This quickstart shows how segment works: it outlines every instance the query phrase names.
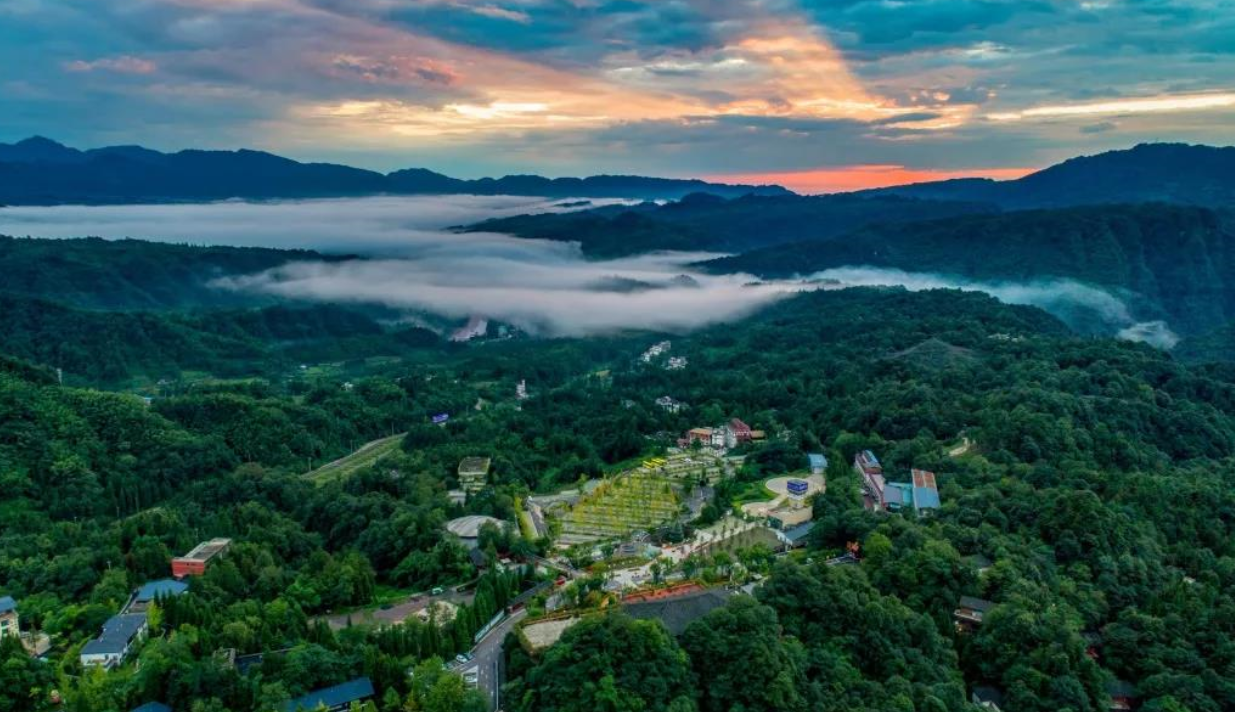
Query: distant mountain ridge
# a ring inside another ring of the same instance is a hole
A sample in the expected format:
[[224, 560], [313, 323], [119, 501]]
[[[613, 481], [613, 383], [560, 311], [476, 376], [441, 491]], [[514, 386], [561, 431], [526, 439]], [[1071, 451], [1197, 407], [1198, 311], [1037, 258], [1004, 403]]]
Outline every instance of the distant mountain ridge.
[[768, 278], [808, 275], [833, 268], [864, 267], [901, 270], [989, 282], [1031, 283], [1046, 278], [1069, 279], [1125, 295], [1137, 319], [1165, 319], [1181, 334], [1195, 334], [1235, 320], [1235, 229], [1221, 214], [1207, 208], [1159, 204], [1095, 206], [963, 216], [922, 222], [872, 225], [834, 238], [777, 245], [705, 263], [708, 269], [721, 273], [748, 273]]
[[988, 202], [1006, 209], [1065, 207], [1093, 204], [1163, 202], [1210, 207], [1235, 207], [1235, 147], [1217, 147], [1173, 143], [1141, 144], [1129, 149], [1073, 158], [1016, 180], [960, 179], [859, 191], [863, 195], [895, 195], [920, 199]]
[[388, 174], [329, 163], [303, 163], [269, 153], [245, 149], [233, 151], [185, 150], [169, 154], [137, 146], [115, 146], [81, 151], [38, 136], [12, 144], [0, 144], [0, 204], [113, 203], [201, 200], [348, 197], [381, 194], [424, 194], [531, 195], [549, 197], [625, 198], [642, 200], [677, 199], [692, 193], [706, 193], [730, 199], [750, 194], [787, 195], [792, 193], [781, 186], [717, 184], [700, 180], [604, 175], [581, 178], [551, 178], [527, 174], [471, 180], [453, 178], [418, 167]]

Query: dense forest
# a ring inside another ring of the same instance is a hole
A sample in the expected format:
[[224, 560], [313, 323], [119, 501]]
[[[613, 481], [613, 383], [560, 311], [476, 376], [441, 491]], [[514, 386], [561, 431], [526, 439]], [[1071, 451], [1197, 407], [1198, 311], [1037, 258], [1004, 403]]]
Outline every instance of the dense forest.
[[989, 281], [1027, 284], [1046, 279], [1068, 279], [1126, 294], [1138, 319], [1166, 319], [1180, 333], [1197, 333], [1235, 320], [1235, 230], [1224, 216], [1206, 209], [1156, 204], [1130, 206], [1094, 207], [971, 216], [903, 225], [886, 224], [868, 227], [833, 240], [796, 243], [758, 250], [708, 263], [711, 269], [729, 272], [747, 272], [765, 277], [788, 276], [847, 266], [871, 266]]
[[[0, 365], [0, 592], [17, 598], [24, 626], [52, 634], [51, 663], [32, 661], [16, 645], [0, 645], [0, 710], [45, 710], [53, 687], [72, 711], [123, 710], [157, 698], [180, 712], [274, 710], [295, 695], [364, 674], [378, 687], [377, 710], [474, 710], [485, 704], [433, 661], [467, 648], [474, 631], [529, 581], [527, 570], [481, 576], [442, 525], [451, 516], [472, 512], [513, 520], [516, 499], [595, 476], [633, 457], [656, 452], [691, 426], [737, 416], [775, 436], [749, 452], [749, 465], [717, 487], [721, 503], [751, 481], [788, 469], [809, 450], [830, 453], [829, 488], [814, 504], [817, 524], [807, 553], [770, 564], [764, 584], [697, 621], [676, 639], [655, 623], [605, 613], [577, 626], [538, 658], [508, 644], [508, 708], [523, 710], [971, 710], [968, 693], [978, 685], [1003, 689], [1008, 709], [1032, 712], [1105, 710], [1108, 685], [1119, 679], [1134, 687], [1143, 710], [1217, 712], [1235, 704], [1235, 373], [1221, 366], [1187, 367], [1148, 346], [1076, 337], [1048, 314], [969, 292], [854, 289], [799, 295], [744, 321], [674, 338], [674, 352], [690, 357], [686, 370], [649, 367], [637, 357], [658, 336], [633, 334], [608, 339], [494, 342], [457, 349], [345, 385], [336, 380], [203, 382], [147, 404], [131, 395], [60, 386], [51, 370], [10, 358]], [[75, 654], [139, 583], [166, 576], [167, 559], [212, 536], [232, 536], [234, 549], [181, 597], [160, 602], [154, 635], [122, 670], [83, 672]], [[849, 459], [869, 446], [892, 472], [920, 466], [937, 472], [945, 506], [931, 517], [873, 515], [863, 509]], [[394, 592], [471, 582], [475, 595], [448, 627], [414, 621], [390, 628], [331, 630], [318, 616], [386, 601]], [[318, 482], [302, 474], [370, 439], [407, 431], [402, 448], [346, 477]], [[447, 498], [461, 456], [493, 456], [492, 486], [460, 505]], [[958, 634], [950, 617], [960, 595], [980, 596], [996, 603], [979, 631]], [[526, 556], [546, 543], [489, 531], [488, 555]], [[854, 540], [863, 544], [861, 565], [830, 568], [822, 560]], [[219, 662], [219, 649], [266, 656], [244, 670]], [[280, 327], [228, 324], [258, 338], [296, 336]], [[672, 413], [653, 403], [666, 394], [688, 405]], [[526, 380], [530, 398], [516, 403], [513, 385]], [[948, 454], [964, 437], [974, 445], [962, 455]], [[442, 412], [454, 415], [444, 427], [430, 424]]]
[[105, 240], [98, 238], [51, 240], [0, 236], [0, 272], [6, 276], [0, 292], [16, 296], [49, 300], [89, 309], [132, 310], [157, 310], [270, 305], [272, 299], [213, 287], [209, 283], [222, 277], [254, 273], [293, 262], [350, 259], [346, 256], [328, 256], [310, 251], [241, 247], [187, 245], [133, 240]]

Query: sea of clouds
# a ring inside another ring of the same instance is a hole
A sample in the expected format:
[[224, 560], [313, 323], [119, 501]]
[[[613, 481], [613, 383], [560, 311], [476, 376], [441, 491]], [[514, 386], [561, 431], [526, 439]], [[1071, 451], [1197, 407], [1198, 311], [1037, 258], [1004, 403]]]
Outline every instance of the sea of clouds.
[[643, 328], [678, 332], [742, 317], [782, 297], [801, 290], [845, 286], [903, 286], [912, 290], [951, 288], [987, 292], [1006, 303], [1036, 305], [1069, 321], [1098, 321], [1103, 332], [1170, 348], [1177, 339], [1163, 322], [1137, 322], [1120, 296], [1075, 282], [1053, 279], [1022, 283], [979, 282], [950, 276], [851, 266], [804, 276], [806, 280], [760, 281], [748, 275], [710, 275], [689, 266], [718, 255], [703, 253], [660, 253], [600, 261], [585, 260], [577, 244], [516, 238], [491, 232], [460, 233], [449, 228], [495, 217], [571, 209], [569, 201], [525, 197], [457, 195], [257, 202], [232, 201], [194, 204], [22, 207], [0, 208], [0, 234], [55, 238], [91, 236], [199, 244], [311, 249], [329, 253], [363, 255], [366, 259], [331, 263], [300, 262], [255, 274], [217, 280], [217, 287], [312, 300], [374, 304], [456, 318], [476, 315], [507, 322], [536, 334], [576, 336]]

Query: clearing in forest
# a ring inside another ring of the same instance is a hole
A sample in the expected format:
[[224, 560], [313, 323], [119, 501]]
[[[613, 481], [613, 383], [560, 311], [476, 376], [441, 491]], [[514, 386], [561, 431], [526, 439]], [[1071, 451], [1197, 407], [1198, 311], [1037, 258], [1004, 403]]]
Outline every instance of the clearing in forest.
[[319, 485], [340, 479], [348, 477], [357, 471], [373, 464], [383, 457], [395, 451], [400, 446], [404, 433], [391, 436], [371, 441], [363, 445], [355, 451], [345, 456], [311, 471], [303, 475], [308, 479]]

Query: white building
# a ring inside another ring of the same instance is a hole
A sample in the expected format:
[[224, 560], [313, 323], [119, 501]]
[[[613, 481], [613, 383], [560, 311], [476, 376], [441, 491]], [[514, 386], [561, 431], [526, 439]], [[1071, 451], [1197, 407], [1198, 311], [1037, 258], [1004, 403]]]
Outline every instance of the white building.
[[100, 636], [86, 643], [81, 651], [80, 660], [83, 667], [100, 666], [111, 668], [121, 664], [135, 646], [147, 633], [147, 616], [143, 614], [125, 614], [114, 616], [104, 623]]

